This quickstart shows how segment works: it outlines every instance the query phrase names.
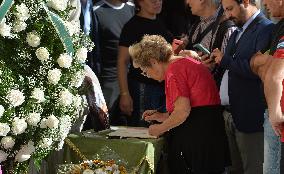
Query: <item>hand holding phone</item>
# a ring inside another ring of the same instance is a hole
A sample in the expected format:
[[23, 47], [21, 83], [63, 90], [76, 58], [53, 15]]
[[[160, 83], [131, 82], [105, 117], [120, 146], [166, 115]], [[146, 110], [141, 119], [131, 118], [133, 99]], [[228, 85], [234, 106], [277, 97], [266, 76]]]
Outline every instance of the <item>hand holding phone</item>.
[[179, 53], [183, 48], [183, 41], [182, 40], [174, 39], [172, 43], [172, 48], [175, 55], [178, 55]]
[[204, 46], [200, 44], [196, 44], [192, 46], [194, 47], [193, 48], [197, 49], [197, 50], [202, 52], [202, 53], [210, 55], [210, 54], [209, 50], [204, 47]]

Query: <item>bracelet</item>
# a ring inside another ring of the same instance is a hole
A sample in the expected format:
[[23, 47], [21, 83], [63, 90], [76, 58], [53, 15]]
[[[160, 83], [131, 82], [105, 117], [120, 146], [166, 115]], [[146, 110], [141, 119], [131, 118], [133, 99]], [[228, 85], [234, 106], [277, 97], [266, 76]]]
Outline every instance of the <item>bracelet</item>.
[[125, 96], [130, 94], [127, 92], [122, 92], [121, 91], [120, 96]]

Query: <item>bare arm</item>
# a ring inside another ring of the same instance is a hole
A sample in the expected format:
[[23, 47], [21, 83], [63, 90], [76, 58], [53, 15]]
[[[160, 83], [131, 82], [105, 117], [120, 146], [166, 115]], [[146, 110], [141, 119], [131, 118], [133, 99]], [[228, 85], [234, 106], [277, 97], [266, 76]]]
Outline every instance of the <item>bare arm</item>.
[[178, 126], [184, 122], [187, 118], [191, 110], [190, 102], [188, 98], [184, 97], [178, 97], [175, 102], [174, 105], [174, 110], [171, 114], [167, 119], [163, 121], [163, 123], [158, 125], [154, 125], [150, 126], [149, 131], [150, 134], [153, 135], [158, 136], [169, 130]]
[[117, 67], [118, 73], [118, 78], [120, 90], [120, 107], [121, 111], [130, 116], [133, 110], [133, 104], [132, 99], [129, 93], [127, 77], [128, 65], [130, 61], [129, 53], [128, 51], [128, 47], [120, 46], [119, 48], [118, 59], [118, 63]]
[[272, 125], [275, 131], [278, 136], [281, 132], [280, 127], [280, 123], [284, 122], [284, 119], [281, 108], [280, 103], [281, 98], [283, 89], [282, 82], [284, 78], [284, 59], [281, 59], [271, 58], [270, 62], [270, 66], [269, 66], [266, 74], [264, 80], [264, 90], [269, 111], [269, 118]]

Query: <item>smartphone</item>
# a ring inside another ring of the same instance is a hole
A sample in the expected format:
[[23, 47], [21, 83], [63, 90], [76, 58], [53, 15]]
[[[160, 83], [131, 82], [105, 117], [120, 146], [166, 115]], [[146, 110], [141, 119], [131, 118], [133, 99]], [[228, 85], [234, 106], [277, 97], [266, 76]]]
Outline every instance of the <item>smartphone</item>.
[[195, 44], [194, 46], [193, 44], [193, 48], [197, 49], [197, 50], [202, 52], [202, 53], [210, 55], [210, 51], [209, 53], [208, 49], [206, 49], [203, 45], [199, 44]]
[[175, 55], [178, 55], [181, 50], [182, 50], [182, 46], [183, 42], [182, 40], [174, 39], [172, 43], [172, 48]]

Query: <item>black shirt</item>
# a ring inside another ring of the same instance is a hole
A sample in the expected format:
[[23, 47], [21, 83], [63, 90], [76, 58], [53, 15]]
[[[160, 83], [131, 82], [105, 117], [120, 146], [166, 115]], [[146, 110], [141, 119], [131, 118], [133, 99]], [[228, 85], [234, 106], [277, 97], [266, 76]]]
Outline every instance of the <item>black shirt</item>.
[[[120, 37], [119, 45], [122, 46], [128, 47], [135, 43], [136, 43], [142, 40], [142, 39], [145, 34], [152, 35], [159, 35], [163, 36], [170, 44], [172, 42], [173, 38], [170, 32], [168, 32], [158, 19], [153, 20], [151, 19], [145, 18], [135, 15], [126, 23], [122, 30]], [[141, 74], [141, 70], [133, 67], [132, 62], [131, 60], [131, 62], [128, 77], [133, 78], [141, 82], [146, 83], [156, 84], [160, 84], [158, 81], [148, 78], [142, 75]]]
[[101, 68], [101, 73], [100, 77], [105, 78], [112, 80], [117, 78], [117, 65], [118, 47], [119, 39], [123, 26], [133, 17], [134, 13], [134, 6], [128, 3], [124, 3], [118, 7], [114, 6], [106, 1], [102, 0], [94, 6], [93, 11], [95, 20], [94, 21], [95, 31], [94, 35], [95, 41], [95, 59], [99, 59]]

